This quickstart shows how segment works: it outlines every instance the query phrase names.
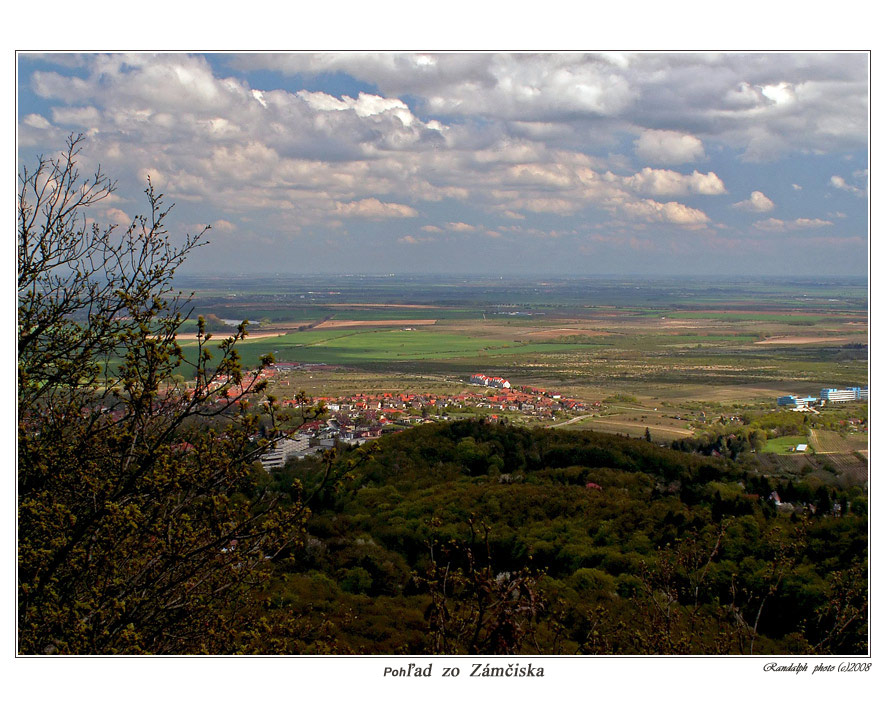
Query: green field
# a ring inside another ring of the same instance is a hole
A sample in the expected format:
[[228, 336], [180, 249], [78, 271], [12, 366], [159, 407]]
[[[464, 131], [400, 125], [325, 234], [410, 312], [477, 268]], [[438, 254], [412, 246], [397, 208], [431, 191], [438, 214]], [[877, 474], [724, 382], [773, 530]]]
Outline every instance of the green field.
[[[741, 411], [772, 411], [777, 395], [813, 393], [824, 387], [862, 386], [868, 384], [868, 309], [866, 281], [823, 279], [725, 281], [699, 279], [511, 278], [395, 276], [280, 276], [261, 279], [194, 278], [193, 314], [188, 329], [200, 314], [222, 331], [219, 319], [271, 320], [249, 329], [253, 335], [237, 347], [246, 366], [255, 366], [261, 355], [272, 353], [276, 360], [342, 366], [338, 371], [293, 372], [286, 378], [288, 390], [306, 389], [313, 395], [359, 393], [370, 390], [456, 390], [476, 371], [507, 377], [514, 386], [541, 387], [589, 402], [621, 395], [634, 397], [658, 412], [609, 409], [580, 425], [631, 435], [644, 434], [647, 426], [655, 440], [682, 439], [702, 432]], [[769, 442], [766, 450], [783, 454], [800, 440]], [[833, 449], [848, 455], [865, 444], [843, 445]], [[193, 359], [195, 342], [182, 339], [185, 354]]]
[[[763, 453], [773, 453], [783, 455], [795, 454], [793, 448], [800, 444], [808, 443], [806, 436], [786, 436], [767, 440], [763, 449]], [[805, 453], [810, 454], [814, 451], [810, 446]]]
[[[348, 329], [315, 329], [252, 341], [248, 339], [237, 347], [246, 366], [254, 366], [263, 354], [273, 353], [276, 360], [356, 366], [362, 363], [388, 363], [473, 358], [479, 362], [495, 356], [510, 357], [567, 352], [588, 347], [582, 344], [538, 342], [534, 343], [520, 343], [503, 339], [482, 338], [424, 329], [405, 331], [401, 329], [354, 330]], [[184, 342], [183, 347], [186, 354], [197, 346], [192, 342]]]

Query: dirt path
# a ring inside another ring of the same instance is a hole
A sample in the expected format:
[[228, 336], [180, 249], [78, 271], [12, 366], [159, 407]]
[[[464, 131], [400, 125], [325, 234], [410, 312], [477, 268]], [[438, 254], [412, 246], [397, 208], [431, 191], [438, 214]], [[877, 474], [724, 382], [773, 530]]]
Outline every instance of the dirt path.
[[332, 320], [326, 321], [316, 326], [315, 329], [349, 328], [358, 327], [402, 326], [402, 327], [435, 325], [437, 320], [432, 319], [416, 319], [412, 320]]
[[650, 432], [657, 431], [674, 435], [680, 437], [690, 437], [694, 434], [693, 431], [677, 428], [640, 422], [640, 423], [607, 419], [605, 416], [594, 421], [603, 426], [608, 426], [614, 428], [628, 428], [644, 430], [649, 427]]
[[754, 342], [757, 345], [774, 345], [797, 344], [809, 344], [830, 342], [833, 343], [849, 343], [850, 337], [815, 337], [809, 336], [805, 337], [795, 336], [782, 336], [780, 337], [774, 337]]
[[657, 431], [681, 437], [690, 437], [694, 434], [692, 431], [660, 425], [613, 420], [602, 417], [598, 417], [590, 414], [581, 416], [565, 421], [547, 426], [549, 428], [557, 428], [576, 423], [591, 418], [596, 418], [595, 422], [601, 426], [617, 428], [634, 428], [642, 430], [648, 428], [650, 432]]
[[592, 415], [583, 415], [569, 420], [558, 423], [552, 424], [546, 427], [553, 428], [557, 428], [561, 427], [578, 422], [585, 419], [592, 417]]
[[[280, 330], [270, 332], [260, 331], [255, 333], [249, 332], [246, 339], [249, 341], [283, 335], [289, 332]], [[182, 341], [193, 341], [197, 339], [197, 333], [179, 333], [175, 337]], [[220, 340], [229, 337], [234, 336], [235, 332], [212, 332], [213, 340]]]

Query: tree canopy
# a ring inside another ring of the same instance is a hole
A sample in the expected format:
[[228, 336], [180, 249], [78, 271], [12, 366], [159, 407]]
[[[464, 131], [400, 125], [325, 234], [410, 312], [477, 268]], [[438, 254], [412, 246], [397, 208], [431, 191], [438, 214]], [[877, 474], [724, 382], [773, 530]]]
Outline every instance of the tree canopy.
[[18, 624], [20, 653], [235, 652], [239, 634], [254, 611], [255, 594], [247, 591], [261, 583], [273, 556], [296, 541], [307, 512], [303, 505], [279, 502], [299, 496], [252, 489], [252, 461], [262, 448], [254, 441], [258, 418], [246, 397], [260, 395], [264, 386], [259, 371], [244, 371], [235, 347], [247, 335], [246, 322], [216, 346], [201, 320], [193, 356], [188, 358], [176, 337], [187, 315], [187, 297], [173, 288], [173, 275], [189, 254], [205, 242], [205, 231], [175, 243], [163, 226], [170, 210], [148, 182], [146, 213], [122, 229], [95, 221], [95, 207], [114, 193], [116, 185], [99, 170], [84, 179], [77, 166], [84, 138], [73, 135], [60, 155], [38, 158], [35, 168], [20, 171], [18, 193]]

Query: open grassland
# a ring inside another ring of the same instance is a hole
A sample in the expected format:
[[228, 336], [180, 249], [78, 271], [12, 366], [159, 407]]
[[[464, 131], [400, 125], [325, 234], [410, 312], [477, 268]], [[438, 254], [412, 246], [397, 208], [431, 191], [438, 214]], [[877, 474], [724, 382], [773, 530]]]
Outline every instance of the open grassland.
[[[796, 446], [802, 444], [810, 444], [806, 436], [784, 436], [767, 440], [763, 449], [763, 453], [771, 453], [781, 455], [791, 455], [796, 454]], [[813, 452], [814, 448], [808, 451]]]

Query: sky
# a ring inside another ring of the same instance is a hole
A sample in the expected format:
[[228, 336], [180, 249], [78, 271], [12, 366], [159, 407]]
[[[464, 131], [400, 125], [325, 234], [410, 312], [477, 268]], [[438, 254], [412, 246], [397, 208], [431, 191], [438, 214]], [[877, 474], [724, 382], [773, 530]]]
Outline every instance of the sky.
[[100, 223], [124, 224], [144, 211], [146, 178], [175, 205], [167, 225], [176, 239], [210, 224], [209, 244], [191, 256], [182, 273], [426, 273], [580, 275], [866, 276], [868, 269], [869, 55], [865, 52], [474, 53], [322, 52], [314, 53], [18, 53], [17, 130], [19, 165], [60, 149], [69, 133], [85, 134], [81, 171], [101, 168], [119, 183], [117, 192], [90, 216]]

